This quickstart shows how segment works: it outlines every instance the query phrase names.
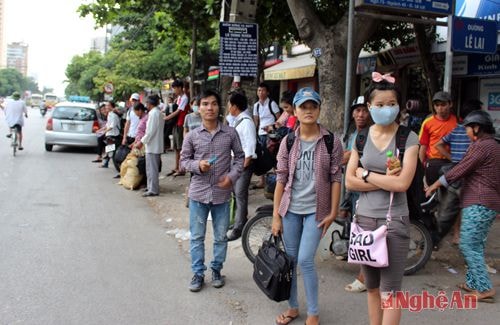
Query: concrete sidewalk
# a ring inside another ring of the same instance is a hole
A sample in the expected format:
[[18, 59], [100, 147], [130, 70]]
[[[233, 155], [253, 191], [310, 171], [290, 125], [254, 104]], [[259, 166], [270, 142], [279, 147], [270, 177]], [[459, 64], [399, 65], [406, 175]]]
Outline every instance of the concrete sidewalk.
[[[160, 196], [149, 199], [151, 204], [155, 211], [159, 222], [166, 228], [170, 230], [178, 229], [187, 231], [189, 227], [189, 212], [185, 205], [186, 199], [185, 195], [187, 186], [189, 182], [189, 175], [177, 177], [164, 177], [165, 174], [173, 168], [175, 155], [172, 151], [162, 155], [163, 169], [161, 174], [160, 187]], [[449, 235], [443, 241], [440, 250], [433, 253], [431, 259], [426, 267], [452, 269], [449, 272], [464, 270], [464, 261], [457, 246], [451, 245], [451, 236]], [[486, 250], [486, 263], [500, 272], [500, 223], [498, 218], [491, 230], [487, 241]], [[249, 195], [249, 217], [253, 216], [256, 208], [261, 205], [273, 203], [264, 197], [264, 193], [262, 189], [255, 190], [251, 189]], [[325, 238], [322, 242], [320, 248], [319, 256], [321, 260], [329, 259], [329, 252], [327, 247], [330, 243], [329, 236], [325, 236]], [[241, 247], [240, 241], [230, 242], [231, 254], [243, 255]], [[185, 240], [185, 248], [187, 252], [189, 244]], [[253, 181], [257, 181], [255, 175]]]

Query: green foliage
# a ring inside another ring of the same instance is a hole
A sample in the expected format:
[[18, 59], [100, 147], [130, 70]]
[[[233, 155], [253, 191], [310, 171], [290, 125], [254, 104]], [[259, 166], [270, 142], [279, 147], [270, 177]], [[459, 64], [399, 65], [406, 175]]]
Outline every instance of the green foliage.
[[9, 96], [15, 91], [22, 93], [26, 90], [34, 92], [39, 92], [38, 85], [32, 78], [27, 78], [15, 69], [8, 68], [10, 69], [0, 69], [0, 96]]

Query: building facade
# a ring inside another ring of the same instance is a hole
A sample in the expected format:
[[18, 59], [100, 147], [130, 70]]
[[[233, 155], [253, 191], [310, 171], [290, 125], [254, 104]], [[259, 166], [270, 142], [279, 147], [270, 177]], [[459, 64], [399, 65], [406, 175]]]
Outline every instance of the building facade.
[[5, 30], [4, 25], [5, 27], [5, 2], [4, 0], [0, 0], [0, 68], [4, 68], [6, 65], [6, 60], [5, 55], [6, 51]]
[[28, 44], [18, 42], [14, 42], [7, 45], [7, 68], [11, 68], [15, 69], [20, 72], [23, 76], [27, 77], [28, 63]]

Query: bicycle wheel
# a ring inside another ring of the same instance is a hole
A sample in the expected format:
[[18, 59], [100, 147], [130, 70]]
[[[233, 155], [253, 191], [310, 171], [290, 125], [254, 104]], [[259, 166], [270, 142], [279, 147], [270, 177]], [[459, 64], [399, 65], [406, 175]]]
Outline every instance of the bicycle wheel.
[[18, 143], [18, 134], [17, 130], [14, 130], [12, 136], [12, 144], [11, 144], [13, 152], [13, 155], [15, 158], [17, 149]]
[[271, 235], [272, 221], [272, 214], [264, 212], [265, 213], [257, 213], [257, 215], [249, 220], [245, 225], [242, 232], [242, 244], [245, 254], [249, 260], [253, 263], [260, 247], [262, 246], [263, 241], [268, 239]]
[[428, 229], [420, 222], [415, 220], [411, 220], [410, 227], [410, 241], [406, 264], [405, 266], [404, 275], [409, 275], [413, 274], [425, 266], [431, 255], [432, 251], [432, 241], [430, 233]]

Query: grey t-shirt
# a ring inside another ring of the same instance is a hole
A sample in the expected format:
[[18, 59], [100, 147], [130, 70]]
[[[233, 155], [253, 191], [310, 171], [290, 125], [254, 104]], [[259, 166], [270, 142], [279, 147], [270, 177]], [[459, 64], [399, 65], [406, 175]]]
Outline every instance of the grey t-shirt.
[[289, 211], [298, 214], [308, 214], [316, 212], [316, 195], [315, 186], [314, 163], [314, 159], [315, 149], [317, 141], [304, 141], [300, 140], [300, 155], [298, 159], [292, 185], [292, 190]]
[[[375, 190], [377, 191], [360, 192], [357, 213], [366, 217], [379, 218], [385, 219], [388, 211], [390, 199], [390, 192], [383, 190]], [[377, 149], [371, 140], [370, 134], [367, 138], [363, 151], [363, 156], [361, 159], [362, 167], [373, 172], [384, 174], [386, 173], [386, 166], [387, 158], [386, 153], [390, 150], [396, 153], [395, 135], [387, 147], [381, 151]], [[396, 193], [395, 191], [391, 211], [391, 216], [408, 216], [409, 212], [405, 192]], [[410, 132], [406, 144], [406, 150], [410, 147], [418, 144], [418, 137], [414, 132]], [[355, 142], [352, 149], [357, 150]], [[372, 130], [370, 128], [369, 135]]]

